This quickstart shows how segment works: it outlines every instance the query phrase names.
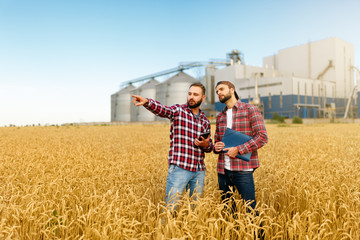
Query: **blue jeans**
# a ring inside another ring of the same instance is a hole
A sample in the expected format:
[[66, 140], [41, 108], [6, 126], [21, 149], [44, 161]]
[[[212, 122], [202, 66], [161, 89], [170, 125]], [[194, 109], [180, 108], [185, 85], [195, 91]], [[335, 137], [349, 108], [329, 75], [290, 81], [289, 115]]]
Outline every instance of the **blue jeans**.
[[190, 189], [190, 197], [194, 196], [194, 200], [197, 200], [197, 197], [201, 197], [203, 191], [204, 185], [205, 175], [205, 171], [200, 171], [192, 172], [171, 164], [169, 166], [167, 179], [166, 190], [166, 194], [165, 201], [166, 205], [172, 205], [176, 208], [176, 204], [179, 200], [181, 195], [185, 189]]
[[[222, 198], [223, 201], [229, 201], [231, 194], [230, 187], [236, 187], [236, 188], [244, 201], [253, 201], [250, 205], [251, 208], [254, 209], [256, 205], [255, 196], [255, 188], [253, 176], [253, 171], [249, 172], [231, 171], [225, 169], [225, 175], [221, 174], [218, 174], [219, 189], [223, 191]], [[236, 207], [233, 202], [232, 207], [234, 212], [236, 211]], [[252, 209], [248, 209], [249, 212]]]

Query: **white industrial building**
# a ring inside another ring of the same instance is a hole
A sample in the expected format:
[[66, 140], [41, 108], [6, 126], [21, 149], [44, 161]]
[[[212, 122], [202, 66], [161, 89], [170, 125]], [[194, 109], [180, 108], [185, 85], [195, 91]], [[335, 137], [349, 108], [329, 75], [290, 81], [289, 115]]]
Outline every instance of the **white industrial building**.
[[[354, 49], [352, 45], [340, 39], [334, 37], [331, 38], [294, 47], [281, 50], [275, 55], [263, 58], [263, 67], [254, 67], [245, 65], [239, 62], [224, 69], [219, 70], [215, 72], [215, 78], [216, 82], [226, 80], [234, 82], [237, 91], [242, 100], [246, 102], [251, 102], [261, 105], [265, 118], [271, 118], [274, 113], [287, 117], [299, 116], [305, 118], [310, 118], [325, 117], [331, 115], [344, 116], [349, 97], [353, 92], [355, 84]], [[216, 109], [219, 110], [224, 106], [220, 103], [216, 103]], [[353, 99], [352, 106], [357, 105]], [[256, 89], [258, 93], [256, 97]]]
[[[333, 117], [360, 117], [359, 91], [356, 87], [359, 82], [359, 69], [354, 66], [354, 46], [336, 37], [331, 38], [280, 50], [275, 55], [263, 58], [263, 67], [245, 65], [237, 53], [233, 51], [230, 61], [225, 63], [223, 68], [219, 68], [212, 63], [200, 64], [198, 62], [187, 65], [188, 67], [205, 66], [205, 75], [202, 81], [207, 90], [207, 98], [202, 107], [210, 117], [223, 109], [224, 105], [218, 101], [215, 91], [215, 86], [217, 82], [224, 80], [233, 82], [242, 101], [257, 105], [268, 120], [274, 113], [290, 118], [297, 116], [304, 118]], [[199, 81], [184, 73], [180, 72], [162, 83], [155, 84], [156, 100], [168, 106], [186, 101], [186, 94], [190, 84]], [[137, 111], [121, 101], [129, 100], [129, 91], [136, 92], [135, 89], [128, 89], [131, 85], [112, 95], [112, 121], [141, 121], [140, 112], [136, 113], [137, 117], [130, 118], [131, 113], [126, 115], [126, 111]], [[143, 120], [154, 121], [144, 116]], [[161, 74], [145, 76], [151, 78]], [[160, 73], [174, 72], [174, 69]], [[143, 80], [148, 78], [140, 78]]]

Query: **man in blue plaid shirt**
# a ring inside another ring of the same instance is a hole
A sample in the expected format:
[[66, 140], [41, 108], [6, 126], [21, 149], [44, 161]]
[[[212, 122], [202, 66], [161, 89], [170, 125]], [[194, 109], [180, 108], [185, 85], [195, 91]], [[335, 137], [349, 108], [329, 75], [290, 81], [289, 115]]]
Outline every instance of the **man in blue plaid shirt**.
[[206, 138], [200, 137], [201, 134], [210, 132], [210, 123], [203, 111], [201, 111], [200, 106], [205, 97], [205, 87], [200, 83], [194, 83], [189, 87], [187, 99], [187, 103], [182, 105], [178, 104], [171, 106], [166, 106], [152, 99], [145, 98], [140, 96], [133, 95], [133, 102], [135, 106], [143, 106], [157, 116], [170, 119], [171, 124], [170, 133], [170, 146], [168, 160], [169, 165], [166, 188], [166, 194], [165, 201], [166, 205], [170, 205], [176, 209], [176, 204], [185, 188], [189, 187], [190, 193], [190, 198], [196, 192], [193, 199], [197, 200], [197, 196], [201, 196], [204, 188], [205, 170], [205, 164], [204, 162], [205, 152], [211, 152], [213, 148], [211, 134]]

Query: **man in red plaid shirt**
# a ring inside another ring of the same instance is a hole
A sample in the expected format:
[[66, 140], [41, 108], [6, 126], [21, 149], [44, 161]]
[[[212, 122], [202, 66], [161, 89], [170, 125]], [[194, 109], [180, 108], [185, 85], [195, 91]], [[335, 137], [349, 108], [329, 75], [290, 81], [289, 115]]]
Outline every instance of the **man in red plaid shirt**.
[[[217, 167], [219, 187], [223, 192], [222, 199], [228, 201], [231, 196], [230, 188], [235, 186], [244, 201], [251, 201], [250, 207], [254, 209], [256, 205], [255, 196], [255, 188], [253, 176], [254, 170], [259, 167], [259, 163], [257, 150], [266, 144], [268, 140], [266, 130], [262, 116], [258, 109], [254, 106], [250, 104], [241, 102], [235, 90], [235, 86], [231, 82], [225, 81], [219, 81], [216, 86], [216, 94], [218, 95], [219, 101], [227, 105], [218, 115], [216, 121], [216, 126], [214, 152], [219, 154]], [[227, 128], [230, 128], [252, 137], [250, 141], [235, 147], [224, 148], [224, 143], [221, 141]], [[235, 157], [239, 154], [243, 155], [250, 152], [252, 153], [249, 162]]]
[[204, 152], [211, 152], [213, 148], [211, 133], [206, 138], [199, 136], [204, 133], [210, 133], [210, 123], [203, 111], [200, 110], [200, 106], [205, 97], [205, 87], [200, 83], [193, 83], [188, 90], [187, 103], [182, 105], [178, 104], [171, 106], [165, 106], [154, 100], [133, 95], [133, 101], [135, 106], [143, 106], [150, 111], [158, 116], [170, 119], [171, 123], [170, 134], [170, 146], [168, 160], [169, 165], [166, 188], [166, 194], [165, 201], [167, 206], [170, 203], [176, 210], [176, 204], [185, 188], [189, 187], [190, 193], [190, 197], [196, 192], [195, 199], [203, 193], [205, 174]]

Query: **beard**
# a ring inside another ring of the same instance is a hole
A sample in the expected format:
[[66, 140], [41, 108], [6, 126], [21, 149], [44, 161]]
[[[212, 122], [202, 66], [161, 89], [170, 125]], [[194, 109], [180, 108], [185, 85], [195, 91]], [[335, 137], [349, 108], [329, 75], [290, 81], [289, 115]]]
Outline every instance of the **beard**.
[[188, 105], [191, 109], [196, 108], [200, 106], [202, 102], [202, 99], [197, 102], [195, 101], [191, 103], [190, 102], [188, 99], [187, 103]]
[[231, 98], [231, 94], [229, 91], [227, 95], [226, 93], [221, 100], [219, 99], [221, 103], [226, 103], [226, 101], [227, 101]]

